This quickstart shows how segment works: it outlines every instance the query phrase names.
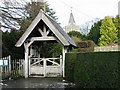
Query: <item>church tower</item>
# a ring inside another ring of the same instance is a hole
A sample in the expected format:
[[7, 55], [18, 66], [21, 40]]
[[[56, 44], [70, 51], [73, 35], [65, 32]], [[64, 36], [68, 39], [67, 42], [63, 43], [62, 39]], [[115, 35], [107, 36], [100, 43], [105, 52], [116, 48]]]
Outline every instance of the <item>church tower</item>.
[[68, 33], [72, 31], [75, 31], [80, 32], [80, 26], [78, 25], [76, 25], [72, 11], [71, 9], [71, 11], [69, 21], [67, 26], [65, 26], [65, 32]]

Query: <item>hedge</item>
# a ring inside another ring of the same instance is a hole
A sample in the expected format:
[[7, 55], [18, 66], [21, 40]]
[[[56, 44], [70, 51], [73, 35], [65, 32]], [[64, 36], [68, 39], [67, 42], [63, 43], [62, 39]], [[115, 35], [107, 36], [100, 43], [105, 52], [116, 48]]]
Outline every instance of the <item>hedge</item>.
[[65, 65], [66, 63], [65, 70], [66, 80], [70, 80], [76, 84], [78, 86], [76, 87], [87, 88], [119, 88], [119, 86], [118, 84], [120, 83], [119, 76], [119, 71], [120, 73], [119, 69], [120, 65], [119, 64], [119, 52], [90, 52], [88, 53], [66, 53], [66, 61]]
[[[73, 76], [74, 78], [74, 70], [75, 62], [74, 62], [76, 59], [76, 53], [72, 53], [70, 54], [66, 54], [66, 58], [67, 57], [65, 61], [66, 61], [65, 64], [65, 74], [66, 78], [65, 76], [66, 80], [71, 81], [73, 82], [74, 80]], [[72, 56], [69, 56], [70, 55]]]

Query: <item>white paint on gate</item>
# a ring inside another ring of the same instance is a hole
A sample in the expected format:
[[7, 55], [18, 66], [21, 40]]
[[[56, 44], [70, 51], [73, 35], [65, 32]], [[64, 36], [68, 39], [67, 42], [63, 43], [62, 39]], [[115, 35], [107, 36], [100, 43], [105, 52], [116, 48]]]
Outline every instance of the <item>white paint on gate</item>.
[[[30, 64], [29, 74], [30, 76], [34, 76], [35, 78], [35, 76], [50, 77], [58, 77], [62, 76], [62, 69], [63, 71], [62, 62], [62, 58], [60, 55], [60, 58], [33, 58], [32, 57], [30, 61], [33, 59], [35, 60], [34, 63]], [[53, 64], [51, 65], [47, 65], [47, 62], [51, 62]], [[40, 62], [44, 62], [43, 63], [41, 66]], [[60, 61], [59, 62], [59, 63], [55, 61], [56, 60]]]

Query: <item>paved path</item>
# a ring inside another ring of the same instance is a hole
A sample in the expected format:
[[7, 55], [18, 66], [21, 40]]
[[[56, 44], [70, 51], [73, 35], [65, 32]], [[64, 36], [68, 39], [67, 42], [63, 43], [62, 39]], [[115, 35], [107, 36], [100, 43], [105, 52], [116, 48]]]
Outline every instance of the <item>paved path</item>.
[[62, 78], [30, 78], [26, 79], [22, 78], [23, 79], [13, 80], [3, 82], [2, 88], [61, 88], [62, 89], [67, 88], [71, 88], [75, 87], [75, 85], [71, 83], [63, 82]]

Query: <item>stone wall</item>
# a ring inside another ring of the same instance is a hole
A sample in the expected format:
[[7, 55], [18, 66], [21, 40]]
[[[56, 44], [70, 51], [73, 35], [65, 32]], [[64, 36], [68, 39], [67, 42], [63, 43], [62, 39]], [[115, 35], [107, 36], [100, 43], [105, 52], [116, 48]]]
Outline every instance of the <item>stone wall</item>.
[[120, 46], [116, 45], [118, 46], [104, 46], [98, 47], [94, 47], [94, 52], [98, 52], [109, 51], [120, 51]]

